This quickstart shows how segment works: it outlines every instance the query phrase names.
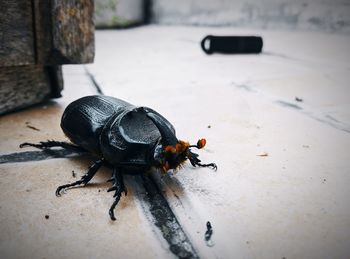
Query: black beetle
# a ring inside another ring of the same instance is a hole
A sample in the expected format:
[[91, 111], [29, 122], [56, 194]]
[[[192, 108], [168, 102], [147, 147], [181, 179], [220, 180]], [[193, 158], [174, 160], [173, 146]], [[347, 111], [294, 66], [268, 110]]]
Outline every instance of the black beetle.
[[206, 143], [205, 139], [200, 139], [196, 145], [191, 145], [187, 142], [176, 139], [174, 128], [170, 122], [157, 112], [147, 107], [137, 107], [122, 100], [113, 97], [97, 95], [83, 97], [69, 104], [62, 115], [61, 127], [66, 135], [73, 143], [53, 141], [40, 142], [40, 144], [26, 143], [21, 144], [20, 147], [31, 146], [41, 149], [48, 149], [54, 147], [59, 147], [75, 151], [89, 152], [99, 158], [89, 168], [88, 172], [79, 180], [73, 183], [59, 186], [56, 191], [56, 195], [60, 197], [60, 191], [65, 188], [88, 183], [102, 165], [112, 166], [113, 170], [112, 180], [113, 184], [107, 191], [115, 191], [114, 197], [115, 199], [109, 211], [110, 218], [115, 221], [114, 210], [123, 192], [127, 195], [127, 191], [123, 181], [123, 173], [142, 173], [153, 167], [157, 168], [164, 173], [171, 169], [176, 170], [188, 159], [193, 166], [210, 167], [216, 171], [217, 167], [215, 163], [201, 164], [197, 154], [192, 152], [190, 148], [203, 148]]

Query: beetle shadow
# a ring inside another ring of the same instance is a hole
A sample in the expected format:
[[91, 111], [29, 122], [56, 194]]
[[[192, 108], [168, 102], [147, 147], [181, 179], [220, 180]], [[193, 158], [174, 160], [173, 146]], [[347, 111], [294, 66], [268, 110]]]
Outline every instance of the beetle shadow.
[[[124, 174], [124, 182], [128, 190], [128, 196], [139, 192], [144, 194], [151, 191], [163, 196], [166, 201], [168, 197], [173, 196], [180, 201], [184, 195], [184, 189], [182, 184], [174, 175], [168, 174], [163, 174], [154, 169], [152, 169], [144, 173], [138, 174], [132, 174], [128, 173]], [[60, 193], [65, 194], [67, 191], [80, 188], [84, 188], [93, 190], [96, 189], [99, 191], [105, 191], [112, 186], [112, 183], [107, 181], [112, 177], [112, 170], [110, 166], [103, 165], [98, 171], [91, 181], [86, 185], [81, 185], [73, 186], [65, 189]], [[83, 175], [86, 174], [89, 168], [97, 159], [89, 154], [81, 154], [65, 158], [72, 162], [72, 174], [71, 179], [67, 182], [71, 183], [80, 180]], [[62, 185], [67, 183], [59, 183], [58, 186]], [[152, 191], [148, 188], [154, 189]], [[151, 181], [151, 186], [149, 183]]]
[[167, 193], [169, 190], [175, 197], [175, 198], [179, 199], [184, 196], [184, 190], [183, 185], [175, 176], [174, 178], [174, 174], [167, 174], [169, 173], [164, 174], [160, 173], [153, 169], [150, 173], [151, 177], [157, 185], [159, 189], [163, 192]]
[[[58, 148], [48, 149], [36, 151], [28, 151], [7, 155], [3, 160], [3, 162], [9, 162], [6, 160], [11, 160], [10, 162], [15, 162], [38, 161], [52, 159], [66, 159], [71, 162], [71, 169], [67, 173], [71, 172], [71, 178], [67, 181], [58, 183], [56, 187], [66, 184], [73, 183], [81, 179], [82, 176], [87, 173], [90, 166], [99, 158], [85, 152], [79, 152]], [[184, 188], [178, 179], [171, 174], [162, 174], [156, 169], [152, 169], [147, 172], [142, 172], [136, 173], [136, 172], [124, 174], [124, 181], [127, 187], [130, 186], [132, 189], [135, 183], [138, 190], [144, 189], [145, 183], [141, 176], [145, 176], [153, 181], [153, 186], [158, 189], [158, 192], [162, 195], [172, 193], [178, 199], [183, 196]], [[112, 170], [110, 166], [103, 165], [98, 171], [91, 181], [86, 185], [78, 185], [66, 188], [62, 190], [62, 194], [71, 189], [82, 188], [94, 189], [98, 188], [106, 190], [112, 186], [112, 182], [106, 182], [112, 177]], [[133, 175], [136, 177], [128, 177]]]

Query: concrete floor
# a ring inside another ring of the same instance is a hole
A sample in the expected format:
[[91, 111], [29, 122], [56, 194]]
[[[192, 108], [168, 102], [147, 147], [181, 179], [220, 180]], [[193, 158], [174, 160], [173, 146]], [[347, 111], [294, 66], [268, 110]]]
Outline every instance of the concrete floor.
[[[96, 63], [85, 66], [64, 66], [65, 88], [63, 98], [44, 105], [1, 117], [0, 122], [1, 161], [0, 170], [0, 253], [2, 258], [171, 258], [176, 257], [169, 247], [177, 238], [185, 236], [187, 241], [180, 241], [193, 258], [350, 258], [350, 252], [350, 90], [349, 86], [350, 56], [350, 36], [310, 32], [262, 31], [216, 28], [148, 26], [128, 30], [96, 32]], [[48, 139], [65, 140], [59, 126], [60, 117], [66, 105], [78, 97], [96, 93], [91, 76], [104, 93], [126, 100], [134, 104], [151, 107], [165, 116], [176, 128], [178, 138], [194, 143], [201, 137], [207, 138], [207, 147], [199, 153], [203, 162], [215, 162], [218, 166], [217, 173], [205, 168], [195, 169], [188, 165], [176, 174], [163, 176], [151, 171], [152, 178], [167, 202], [178, 224], [174, 240], [166, 239], [162, 228], [152, 214], [152, 201], [147, 200], [148, 192], [137, 177], [127, 176], [128, 197], [123, 197], [117, 209], [117, 222], [111, 222], [107, 212], [113, 200], [111, 193], [106, 193], [110, 171], [104, 168], [87, 187], [70, 189], [59, 199], [53, 194], [57, 186], [74, 181], [85, 172], [92, 161], [89, 157], [72, 157], [13, 163], [3, 155], [33, 150], [21, 150], [17, 146], [24, 141], [36, 142]], [[258, 34], [264, 38], [264, 52], [259, 55], [204, 55], [199, 46], [200, 40], [207, 34], [227, 35]], [[211, 222], [214, 231], [209, 244], [204, 239], [207, 221]], [[304, 101], [296, 101], [296, 96]]]

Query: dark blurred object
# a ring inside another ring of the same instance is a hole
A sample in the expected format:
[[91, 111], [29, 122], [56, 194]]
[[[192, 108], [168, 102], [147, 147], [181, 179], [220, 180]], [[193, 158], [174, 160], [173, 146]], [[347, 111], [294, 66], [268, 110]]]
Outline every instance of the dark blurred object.
[[26, 1], [8, 0], [0, 2], [0, 114], [16, 110], [54, 98], [60, 97], [63, 86], [63, 80], [61, 68], [61, 64], [77, 64], [94, 62], [94, 45], [93, 0], [36, 0]]
[[201, 42], [201, 46], [204, 52], [208, 54], [218, 53], [231, 54], [256, 54], [262, 52], [263, 43], [263, 39], [258, 36], [217, 36], [207, 35]]

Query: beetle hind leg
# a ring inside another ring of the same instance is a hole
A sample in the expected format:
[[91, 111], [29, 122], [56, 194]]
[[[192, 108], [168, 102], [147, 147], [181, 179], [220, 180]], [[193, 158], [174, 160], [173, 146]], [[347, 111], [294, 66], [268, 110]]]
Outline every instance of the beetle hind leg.
[[68, 184], [59, 186], [56, 190], [56, 196], [61, 196], [60, 191], [61, 193], [61, 190], [71, 187], [83, 184], [85, 185], [91, 180], [103, 163], [103, 159], [97, 161], [92, 165], [90, 166], [87, 173], [81, 177], [81, 179], [75, 182]]
[[69, 142], [65, 142], [50, 140], [46, 141], [42, 141], [38, 144], [30, 143], [27, 142], [20, 144], [19, 148], [27, 147], [29, 146], [44, 150], [47, 149], [49, 149], [53, 147], [61, 147], [65, 149], [74, 151], [75, 152], [86, 152], [86, 150], [81, 147], [78, 146], [70, 143]]
[[113, 171], [113, 175], [111, 179], [108, 181], [112, 181], [113, 183], [112, 187], [107, 190], [107, 192], [114, 191], [115, 191], [115, 194], [113, 196], [115, 199], [112, 205], [109, 210], [109, 213], [111, 220], [115, 221], [116, 219], [114, 214], [114, 210], [117, 205], [118, 204], [122, 194], [124, 191], [125, 197], [127, 194], [127, 190], [124, 184], [123, 176], [119, 168], [114, 168]]

